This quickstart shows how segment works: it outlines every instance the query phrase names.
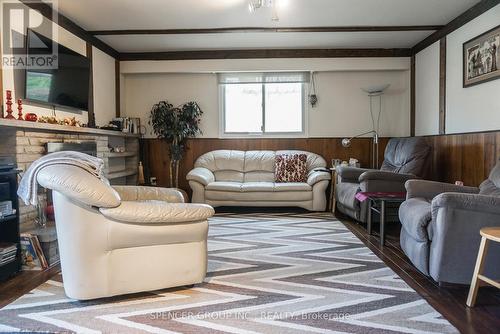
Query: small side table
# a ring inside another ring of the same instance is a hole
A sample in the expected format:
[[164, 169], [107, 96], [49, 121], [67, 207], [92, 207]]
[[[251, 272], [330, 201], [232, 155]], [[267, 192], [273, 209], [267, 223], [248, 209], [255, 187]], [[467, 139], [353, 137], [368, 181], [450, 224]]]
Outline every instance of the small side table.
[[329, 167], [331, 174], [331, 185], [329, 203], [329, 208], [332, 213], [335, 213], [336, 207], [336, 201], [335, 190], [337, 179], [336, 169], [335, 167], [331, 167], [330, 169]]
[[356, 199], [362, 202], [368, 199], [368, 209], [367, 230], [368, 234], [372, 236], [372, 218], [373, 212], [378, 213], [380, 217], [380, 245], [384, 247], [385, 241], [385, 231], [386, 209], [386, 203], [395, 203], [399, 205], [406, 200], [406, 194], [397, 192], [392, 193], [390, 192], [360, 192], [356, 194]]
[[476, 263], [468, 296], [466, 304], [470, 307], [473, 307], [475, 304], [480, 283], [480, 282], [484, 282], [497, 288], [500, 289], [500, 283], [494, 280], [483, 275], [483, 271], [488, 248], [489, 241], [500, 242], [500, 228], [496, 227], [491, 227], [487, 228], [483, 228], [480, 230], [481, 240]]

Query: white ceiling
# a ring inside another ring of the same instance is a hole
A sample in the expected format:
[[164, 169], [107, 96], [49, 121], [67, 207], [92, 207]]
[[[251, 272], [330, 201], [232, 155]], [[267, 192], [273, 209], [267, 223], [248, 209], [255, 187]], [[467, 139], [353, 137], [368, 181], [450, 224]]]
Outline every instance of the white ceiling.
[[[247, 10], [248, 0], [58, 0], [60, 12], [87, 30], [172, 29], [218, 28], [245, 27], [303, 27], [326, 26], [390, 26], [413, 25], [444, 25], [478, 2], [480, 0], [279, 0], [279, 22], [271, 22], [271, 10], [266, 8], [258, 10], [254, 15]], [[182, 35], [98, 36], [104, 41], [120, 52], [197, 50], [218, 49], [283, 48], [402, 48], [411, 47], [432, 32], [408, 31], [403, 32], [351, 33], [222, 33], [218, 34]]]
[[146, 52], [177, 51], [214, 50], [271, 49], [301, 48], [310, 49], [337, 48], [405, 48], [414, 45], [433, 32], [412, 31], [403, 33], [399, 32], [376, 32], [332, 33], [237, 33], [215, 34], [169, 35], [101, 36], [102, 40], [122, 52]]

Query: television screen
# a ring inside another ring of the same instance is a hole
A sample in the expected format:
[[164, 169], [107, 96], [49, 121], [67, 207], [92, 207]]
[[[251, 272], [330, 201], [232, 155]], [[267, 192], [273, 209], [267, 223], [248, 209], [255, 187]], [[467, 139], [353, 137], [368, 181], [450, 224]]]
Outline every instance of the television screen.
[[[62, 106], [81, 110], [88, 111], [89, 88], [90, 72], [90, 62], [88, 58], [61, 45], [58, 45], [58, 69], [30, 69], [26, 70], [26, 87], [25, 98], [29, 101], [52, 105]], [[51, 48], [53, 42], [48, 38], [32, 30], [28, 30], [27, 39], [27, 50], [28, 56], [40, 53], [42, 49], [46, 50]], [[39, 43], [43, 43], [47, 48], [41, 48]]]

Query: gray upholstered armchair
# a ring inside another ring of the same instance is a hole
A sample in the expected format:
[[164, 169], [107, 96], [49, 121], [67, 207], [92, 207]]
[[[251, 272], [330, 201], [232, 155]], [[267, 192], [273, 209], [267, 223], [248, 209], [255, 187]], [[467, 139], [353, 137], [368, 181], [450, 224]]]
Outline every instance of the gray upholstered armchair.
[[336, 187], [336, 200], [339, 211], [359, 221], [363, 222], [367, 222], [367, 202], [361, 203], [355, 198], [356, 193], [361, 191], [366, 192], [405, 192], [404, 184], [407, 180], [421, 177], [425, 177], [428, 172], [430, 159], [431, 148], [423, 138], [392, 138], [388, 143], [385, 151], [383, 164], [380, 170], [375, 170], [350, 167], [340, 167], [337, 172], [338, 180]]
[[[478, 188], [421, 180], [411, 180], [406, 183], [407, 199], [400, 207], [399, 214], [402, 225], [400, 240], [402, 249], [416, 267], [423, 273], [431, 277], [438, 282], [470, 284], [480, 243], [480, 237], [479, 230], [484, 227], [500, 226], [500, 161], [491, 172], [488, 179], [483, 182]], [[490, 247], [485, 268], [485, 275], [491, 277], [500, 277], [500, 246], [494, 242]]]

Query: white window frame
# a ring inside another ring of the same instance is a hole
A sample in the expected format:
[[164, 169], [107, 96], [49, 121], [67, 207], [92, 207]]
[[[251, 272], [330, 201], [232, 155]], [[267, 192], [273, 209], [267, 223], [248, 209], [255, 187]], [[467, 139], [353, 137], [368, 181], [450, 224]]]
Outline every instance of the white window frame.
[[[302, 131], [292, 132], [226, 132], [225, 125], [226, 125], [225, 118], [225, 90], [226, 84], [219, 84], [219, 138], [308, 138], [308, 103], [307, 99], [308, 95], [308, 84], [304, 82], [305, 83], [301, 83], [302, 87]], [[263, 123], [263, 128], [265, 125], [265, 110], [264, 106], [262, 111]], [[264, 88], [263, 90], [263, 104], [265, 99]], [[262, 83], [263, 87], [266, 83]]]

